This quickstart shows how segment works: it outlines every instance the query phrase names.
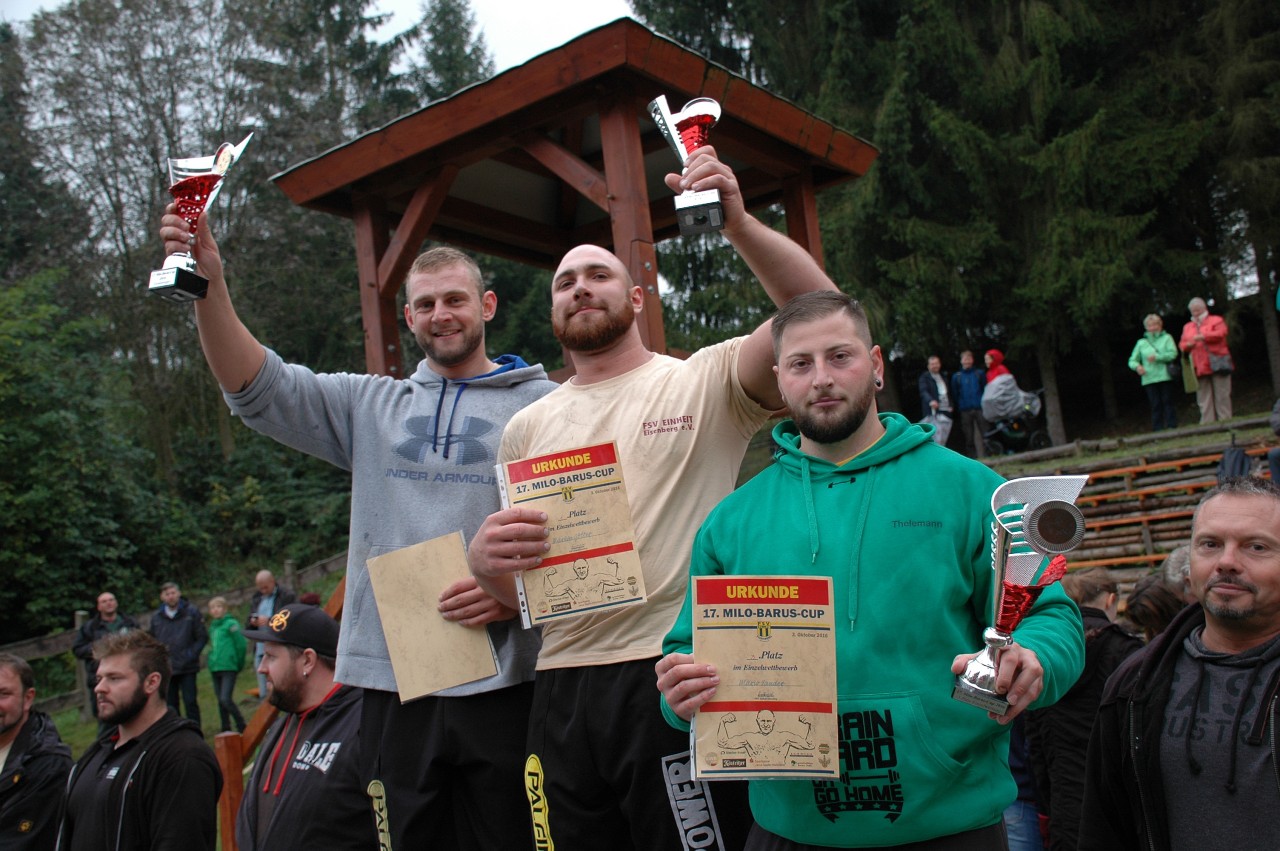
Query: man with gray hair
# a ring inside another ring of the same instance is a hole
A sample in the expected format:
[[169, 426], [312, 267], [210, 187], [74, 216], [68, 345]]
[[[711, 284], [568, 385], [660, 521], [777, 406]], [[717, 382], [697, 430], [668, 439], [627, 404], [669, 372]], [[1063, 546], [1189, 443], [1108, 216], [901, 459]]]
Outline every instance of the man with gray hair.
[[[245, 625], [246, 629], [260, 629], [266, 626], [271, 617], [285, 606], [296, 601], [295, 593], [279, 584], [271, 570], [263, 569], [255, 575], [255, 591], [250, 602], [249, 612]], [[264, 673], [257, 672], [260, 700], [265, 700], [267, 695], [267, 682]], [[261, 663], [263, 655], [263, 646], [261, 642], [255, 642], [254, 657], [254, 667], [256, 672]]]
[[[1280, 793], [1276, 781], [1276, 732], [1280, 709], [1280, 489], [1258, 478], [1230, 478], [1204, 495], [1192, 520], [1190, 584], [1197, 601], [1183, 610], [1147, 647], [1127, 660], [1108, 681], [1089, 744], [1085, 794], [1080, 827], [1080, 849], [1195, 848], [1205, 851], [1273, 847], [1280, 834]], [[1205, 813], [1213, 813], [1212, 828], [1205, 824]]]
[[65, 779], [71, 764], [70, 749], [61, 740], [53, 722], [46, 714], [33, 710], [36, 691], [32, 669], [26, 661], [12, 654], [0, 653], [0, 849], [7, 851], [35, 851], [52, 848], [56, 837], [58, 813], [63, 801]]
[[1229, 420], [1232, 416], [1231, 391], [1231, 376], [1234, 366], [1227, 343], [1228, 325], [1222, 317], [1209, 314], [1205, 300], [1197, 296], [1187, 304], [1192, 318], [1185, 324], [1179, 344], [1180, 351], [1190, 354], [1193, 368], [1198, 382], [1197, 401], [1201, 414], [1200, 423]]

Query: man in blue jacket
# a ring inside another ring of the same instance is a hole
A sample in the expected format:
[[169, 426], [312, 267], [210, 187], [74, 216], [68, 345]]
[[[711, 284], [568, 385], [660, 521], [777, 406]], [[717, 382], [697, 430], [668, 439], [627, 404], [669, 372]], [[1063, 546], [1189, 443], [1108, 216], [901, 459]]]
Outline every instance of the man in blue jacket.
[[972, 351], [966, 350], [960, 354], [961, 369], [951, 375], [952, 402], [958, 412], [961, 435], [964, 442], [971, 450], [973, 457], [981, 458], [986, 456], [984, 435], [988, 428], [988, 424], [982, 414], [982, 401], [983, 389], [986, 383], [986, 370], [974, 367], [974, 357]]

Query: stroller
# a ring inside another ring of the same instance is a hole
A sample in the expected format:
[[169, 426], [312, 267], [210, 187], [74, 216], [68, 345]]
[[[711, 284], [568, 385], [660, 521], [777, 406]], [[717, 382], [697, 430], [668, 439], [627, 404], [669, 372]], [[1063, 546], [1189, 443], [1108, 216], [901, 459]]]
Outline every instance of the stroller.
[[[983, 400], [983, 413], [990, 426], [984, 434], [985, 451], [989, 455], [1013, 454], [1024, 451], [1048, 448], [1053, 445], [1041, 418], [1043, 387], [1033, 393], [1019, 390], [1010, 376], [1002, 376], [987, 387]], [[1006, 378], [1007, 384], [999, 386]]]

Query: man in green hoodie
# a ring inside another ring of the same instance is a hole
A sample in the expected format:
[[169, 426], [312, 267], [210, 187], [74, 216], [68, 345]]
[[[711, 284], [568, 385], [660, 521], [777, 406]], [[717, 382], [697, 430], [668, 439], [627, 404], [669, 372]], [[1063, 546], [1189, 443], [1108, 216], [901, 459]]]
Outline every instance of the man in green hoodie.
[[[834, 578], [841, 777], [833, 781], [774, 779], [750, 782], [751, 809], [756, 821], [747, 848], [754, 851], [823, 847], [881, 847], [920, 843], [930, 849], [1004, 849], [1003, 811], [1017, 793], [1007, 765], [1009, 722], [1028, 707], [1050, 705], [1076, 680], [1084, 660], [1079, 612], [1057, 585], [1047, 589], [1014, 634], [1016, 642], [1001, 658], [997, 688], [1011, 705], [999, 718], [951, 698], [953, 675], [962, 671], [991, 616], [992, 589], [990, 496], [1001, 479], [985, 466], [932, 443], [930, 427], [912, 424], [898, 414], [878, 414], [875, 393], [883, 383], [884, 360], [858, 303], [842, 293], [820, 292], [797, 296], [772, 321], [779, 389], [793, 416], [774, 429], [777, 463], [722, 501], [703, 523], [693, 547], [691, 575], [809, 574]], [[656, 665], [664, 715], [677, 729], [687, 729], [697, 709], [715, 694], [719, 679], [713, 666], [693, 660], [690, 599], [688, 595]]]

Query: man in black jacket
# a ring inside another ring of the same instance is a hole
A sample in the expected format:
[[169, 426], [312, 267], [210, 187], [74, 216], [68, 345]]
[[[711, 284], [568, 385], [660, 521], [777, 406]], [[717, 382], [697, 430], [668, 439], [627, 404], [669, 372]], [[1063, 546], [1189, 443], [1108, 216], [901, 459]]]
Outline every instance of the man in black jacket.
[[57, 851], [123, 851], [128, 848], [156, 851], [214, 851], [217, 834], [217, 802], [223, 780], [213, 754], [196, 724], [181, 717], [166, 704], [164, 697], [169, 676], [169, 659], [166, 647], [147, 632], [133, 631], [106, 638], [94, 648], [100, 674], [95, 688], [100, 718], [113, 726], [86, 751], [71, 772], [58, 840]]
[[236, 824], [236, 840], [240, 851], [288, 848], [321, 848], [338, 851], [376, 848], [379, 843], [372, 813], [359, 776], [359, 736], [362, 690], [333, 682], [339, 626], [323, 609], [303, 604], [289, 604], [270, 618], [261, 628], [244, 632], [247, 637], [262, 642], [264, 654], [258, 670], [267, 677], [269, 702], [284, 713], [266, 734], [251, 778], [246, 785]]
[[71, 764], [70, 750], [61, 740], [51, 719], [43, 713], [32, 710], [35, 697], [34, 678], [31, 667], [22, 658], [6, 653], [0, 655], [0, 851], [41, 851], [52, 848], [56, 835], [58, 812], [61, 806], [65, 780]]
[[[118, 600], [111, 591], [104, 591], [97, 597], [95, 614], [79, 627], [72, 649], [73, 655], [84, 661], [86, 675], [86, 683], [89, 693], [90, 705], [93, 715], [97, 717], [97, 705], [93, 690], [95, 685], [97, 663], [93, 658], [93, 644], [107, 635], [139, 628], [138, 624], [130, 617], [118, 611]], [[98, 733], [104, 732], [104, 727], [100, 725]]]
[[187, 717], [199, 726], [201, 721], [197, 692], [197, 676], [199, 671], [201, 653], [209, 638], [199, 610], [183, 598], [176, 582], [166, 582], [161, 587], [161, 605], [151, 619], [151, 633], [168, 648], [171, 669], [165, 697], [167, 702], [175, 711], [179, 711], [179, 694], [185, 707]]
[[1198, 602], [1186, 608], [1142, 651], [1129, 658], [1108, 681], [1089, 746], [1079, 849], [1143, 849], [1196, 848], [1205, 851], [1275, 848], [1280, 831], [1280, 756], [1275, 745], [1280, 708], [1280, 490], [1260, 478], [1229, 479], [1209, 492], [1197, 507], [1192, 526], [1190, 584]]

